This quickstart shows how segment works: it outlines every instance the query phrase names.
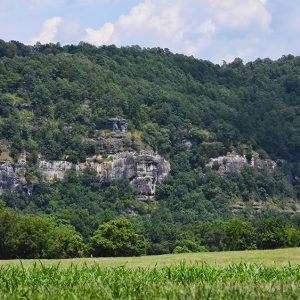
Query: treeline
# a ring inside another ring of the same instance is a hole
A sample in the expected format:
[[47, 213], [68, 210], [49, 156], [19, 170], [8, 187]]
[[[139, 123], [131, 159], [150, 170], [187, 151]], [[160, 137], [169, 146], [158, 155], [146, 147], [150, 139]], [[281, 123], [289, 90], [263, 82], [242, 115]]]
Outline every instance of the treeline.
[[[0, 211], [0, 259], [33, 258], [66, 258], [90, 256], [100, 257], [105, 256], [136, 256], [148, 254], [161, 254], [231, 250], [272, 249], [286, 247], [300, 247], [300, 228], [292, 223], [277, 217], [268, 218], [251, 223], [236, 218], [226, 221], [210, 222], [198, 222], [187, 227], [185, 236], [177, 236], [174, 241], [163, 240], [161, 243], [151, 240], [151, 229], [147, 236], [140, 233], [148, 229], [135, 229], [132, 223], [125, 219], [115, 219], [101, 225], [84, 244], [82, 237], [74, 228], [47, 217], [23, 215], [6, 209], [2, 207]], [[300, 214], [293, 220], [300, 225]]]
[[[135, 219], [149, 222], [149, 226], [159, 236], [154, 238], [169, 240], [169, 234], [182, 235], [185, 231], [184, 226], [200, 221], [206, 221], [223, 220], [233, 218], [232, 205], [239, 199], [245, 203], [245, 209], [239, 213], [244, 219], [257, 218], [262, 215], [282, 215], [285, 219], [290, 219], [290, 212], [285, 212], [284, 208], [290, 205], [292, 210], [293, 202], [289, 203], [294, 197], [292, 186], [288, 184], [286, 177], [280, 170], [273, 173], [255, 170], [249, 167], [244, 169], [241, 173], [226, 177], [221, 177], [211, 170], [207, 170], [203, 173], [192, 171], [179, 173], [175, 176], [171, 175], [165, 183], [158, 188], [156, 195], [156, 202], [145, 202], [136, 199], [136, 192], [127, 180], [114, 181], [110, 184], [101, 185], [99, 176], [94, 169], [86, 169], [82, 172], [68, 171], [63, 180], [55, 180], [51, 182], [42, 182], [34, 187], [33, 195], [25, 195], [17, 196], [12, 193], [4, 193], [1, 198], [7, 207], [29, 214], [46, 214], [68, 223], [76, 229], [83, 236], [85, 240], [89, 238], [99, 225], [120, 216], [127, 219], [134, 215]], [[253, 209], [251, 200], [254, 198], [258, 200], [261, 205], [261, 211], [257, 212]], [[173, 229], [174, 233], [164, 233], [164, 227]]]
[[[279, 196], [281, 191], [291, 192], [291, 188], [280, 174], [265, 173], [246, 168], [241, 174], [235, 174], [233, 178], [220, 177], [211, 170], [204, 175], [184, 173], [176, 179], [172, 177], [158, 189], [156, 202], [144, 202], [136, 199], [136, 192], [126, 180], [116, 181], [108, 185], [100, 185], [100, 179], [95, 170], [87, 169], [81, 172], [69, 171], [63, 180], [55, 180], [51, 182], [44, 182], [36, 186], [33, 195], [17, 196], [11, 193], [6, 193], [1, 196], [4, 206], [19, 212], [11, 214], [20, 218], [22, 226], [33, 222], [36, 229], [32, 228], [24, 238], [19, 244], [20, 249], [26, 249], [21, 245], [32, 238], [39, 239], [39, 232], [46, 243], [33, 243], [51, 249], [50, 243], [68, 249], [75, 249], [74, 252], [55, 251], [61, 255], [120, 255], [161, 254], [187, 252], [256, 249], [290, 247], [299, 245], [299, 237], [300, 215], [278, 210], [274, 204], [268, 204], [266, 196], [274, 188], [279, 190], [273, 194]], [[115, 233], [116, 239], [126, 235], [128, 231], [135, 234], [137, 249], [131, 246], [125, 247], [127, 241], [116, 242], [119, 246], [110, 241], [103, 240], [101, 236], [95, 237], [95, 232], [104, 230], [111, 220], [127, 220], [131, 225], [121, 233]], [[249, 197], [258, 193], [262, 194], [262, 205], [267, 205], [258, 212], [254, 211], [248, 198], [243, 199], [249, 207], [239, 213], [240, 219], [236, 219], [231, 206], [232, 198], [236, 196], [241, 185], [243, 195]], [[17, 226], [12, 226], [14, 234], [10, 235], [8, 230], [3, 231], [3, 238], [17, 237], [16, 229], [23, 236], [22, 230]], [[68, 234], [63, 243], [56, 239], [64, 236], [55, 233], [56, 231]], [[285, 197], [281, 196], [277, 205], [285, 205]], [[110, 245], [111, 249], [100, 248], [99, 243]], [[39, 230], [39, 223], [49, 231]], [[42, 252], [48, 257], [52, 250]], [[45, 216], [51, 219], [52, 225], [46, 226], [50, 222]], [[71, 246], [73, 242], [77, 242], [76, 247]], [[61, 224], [57, 229], [53, 224]], [[36, 230], [37, 234], [32, 234]]]
[[72, 227], [65, 225], [56, 223], [49, 218], [43, 217], [25, 215], [1, 208], [0, 213], [0, 258], [5, 259], [22, 258], [26, 259], [31, 258], [65, 258], [82, 256], [84, 248], [81, 235], [76, 232]]

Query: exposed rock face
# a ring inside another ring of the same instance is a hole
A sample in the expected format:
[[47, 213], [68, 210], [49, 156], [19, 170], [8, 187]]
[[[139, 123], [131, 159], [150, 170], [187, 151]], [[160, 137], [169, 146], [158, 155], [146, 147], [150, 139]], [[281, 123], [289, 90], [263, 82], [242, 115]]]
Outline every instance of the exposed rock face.
[[196, 143], [193, 139], [185, 138], [183, 140], [182, 138], [182, 143], [189, 149], [190, 149], [196, 145]]
[[117, 132], [125, 132], [127, 131], [127, 127], [126, 120], [121, 118], [111, 118], [110, 120], [109, 118], [110, 127], [112, 131]]
[[97, 147], [101, 153], [112, 154], [120, 153], [120, 152], [124, 151], [128, 151], [132, 150], [134, 146], [130, 138], [128, 138], [122, 134], [113, 133], [113, 134], [99, 136], [97, 140]]
[[56, 178], [59, 179], [63, 179], [66, 171], [71, 170], [76, 170], [78, 166], [74, 164], [66, 161], [40, 161], [39, 165], [39, 169], [44, 176], [45, 180], [52, 180]]
[[5, 161], [7, 162], [0, 162], [0, 194], [3, 194], [3, 192], [9, 191], [13, 192], [17, 194], [21, 194], [22, 193], [27, 182], [26, 181], [24, 177], [21, 177], [17, 176], [13, 168], [13, 164], [9, 161]]
[[27, 193], [30, 194], [32, 190], [31, 184], [27, 184], [25, 177], [26, 167], [26, 159], [22, 156], [17, 163], [13, 164], [11, 160], [0, 161], [0, 195], [4, 193], [9, 191], [15, 193], [19, 195], [23, 193]]
[[228, 154], [227, 156], [223, 156], [211, 159], [207, 165], [208, 166], [217, 171], [218, 175], [224, 176], [228, 175], [232, 173], [239, 172], [247, 165], [248, 165], [256, 169], [265, 169], [269, 171], [273, 171], [276, 167], [276, 162], [269, 159], [260, 159], [258, 153], [254, 152], [252, 157], [251, 162], [248, 162], [245, 156], [243, 156], [232, 154]]
[[139, 192], [140, 198], [154, 197], [157, 186], [162, 183], [169, 173], [170, 169], [169, 163], [160, 156], [150, 151], [144, 151], [140, 153], [128, 152], [121, 153], [114, 156], [114, 161], [102, 164], [101, 176], [102, 180], [110, 182], [115, 179], [129, 179], [132, 184]]
[[265, 169], [271, 171], [275, 170], [277, 166], [276, 162], [270, 159], [262, 159], [260, 158], [258, 153], [254, 152], [253, 155], [251, 162], [251, 166], [252, 166], [257, 169]]
[[246, 204], [245, 202], [239, 202], [232, 205], [232, 212], [236, 214], [238, 214], [246, 210], [247, 204], [250, 209], [251, 206], [254, 211], [259, 211], [263, 208], [264, 204], [263, 202], [254, 202]]
[[[110, 182], [113, 180], [128, 179], [134, 187], [138, 190], [139, 198], [144, 199], [152, 198], [155, 194], [157, 186], [162, 183], [169, 173], [170, 169], [170, 164], [160, 156], [150, 151], [143, 151], [139, 153], [135, 152], [123, 152], [110, 156], [105, 160], [101, 162], [91, 161], [79, 164], [75, 164], [65, 161], [40, 161], [38, 167], [45, 180], [63, 179], [67, 170], [72, 170], [77, 171], [92, 167], [100, 176], [102, 182]], [[25, 180], [26, 166], [26, 160], [22, 159], [15, 165], [10, 161], [0, 162], [0, 194], [6, 191], [14, 192], [19, 195], [26, 192], [29, 193], [31, 192], [30, 184]]]
[[211, 167], [212, 169], [216, 170], [219, 175], [224, 176], [232, 173], [239, 172], [243, 169], [246, 164], [247, 166], [247, 161], [245, 157], [240, 156], [236, 155], [228, 155], [226, 156], [222, 156], [217, 158], [211, 159], [207, 166]]
[[52, 180], [55, 178], [62, 180], [67, 170], [74, 170], [76, 171], [91, 168], [95, 170], [100, 176], [102, 182], [110, 182], [114, 180], [126, 179], [130, 180], [131, 184], [138, 190], [140, 198], [150, 198], [155, 195], [156, 187], [163, 182], [169, 173], [170, 169], [169, 163], [160, 156], [150, 151], [144, 151], [139, 153], [133, 152], [124, 152], [109, 156], [109, 160], [100, 163], [96, 162], [88, 162], [77, 165], [64, 161], [54, 161], [50, 162], [46, 161], [40, 161], [39, 168], [46, 180]]

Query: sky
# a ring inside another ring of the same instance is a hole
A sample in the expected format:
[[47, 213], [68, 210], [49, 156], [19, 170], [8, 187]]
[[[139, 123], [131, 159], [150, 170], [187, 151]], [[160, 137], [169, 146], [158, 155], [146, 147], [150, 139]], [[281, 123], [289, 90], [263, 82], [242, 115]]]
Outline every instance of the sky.
[[229, 62], [238, 57], [246, 62], [261, 58], [277, 59], [286, 54], [300, 55], [300, 0], [0, 0], [0, 38], [6, 41], [17, 40], [26, 44], [47, 43], [76, 44], [83, 41], [99, 46], [113, 44], [120, 46], [140, 45], [142, 47], [156, 47], [167, 48], [176, 53], [181, 53], [203, 59], [207, 59], [216, 63]]

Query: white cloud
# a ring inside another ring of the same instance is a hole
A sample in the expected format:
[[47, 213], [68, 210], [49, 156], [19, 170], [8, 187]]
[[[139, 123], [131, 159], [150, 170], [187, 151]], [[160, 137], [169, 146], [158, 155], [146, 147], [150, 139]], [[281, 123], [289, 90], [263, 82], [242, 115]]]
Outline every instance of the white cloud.
[[31, 39], [31, 44], [35, 44], [37, 42], [46, 43], [55, 42], [55, 39], [58, 32], [59, 26], [63, 23], [63, 19], [60, 17], [54, 17], [44, 21], [42, 25], [42, 29], [39, 35], [38, 36]]
[[[113, 23], [105, 23], [100, 29], [86, 28], [84, 40], [96, 45], [111, 44], [119, 45], [117, 46], [138, 44], [145, 47], [154, 47], [159, 46], [163, 48], [168, 48], [175, 52], [182, 52], [188, 54], [192, 54], [199, 57], [209, 46], [215, 43], [214, 38], [224, 31], [229, 32], [233, 35], [235, 31], [245, 30], [254, 34], [263, 31], [268, 32], [272, 17], [266, 7], [266, 0], [152, 0], [144, 0], [143, 2], [133, 7], [128, 14], [122, 15]], [[237, 49], [237, 46], [234, 53], [249, 53], [249, 50]], [[232, 53], [225, 53], [224, 56], [229, 57]]]
[[133, 8], [129, 14], [130, 15], [122, 16], [120, 17], [118, 22], [120, 27], [126, 30], [133, 30], [142, 32], [145, 30], [149, 32], [153, 31], [162, 35], [177, 39], [181, 37], [184, 29], [184, 21], [181, 16], [180, 13], [182, 6], [182, 1], [173, 1], [163, 0], [159, 2], [152, 0], [145, 0], [145, 2]]
[[113, 43], [120, 45], [124, 42], [131, 41], [131, 44], [137, 44], [141, 42], [147, 45], [155, 46], [156, 44], [160, 44], [161, 46], [181, 40], [185, 29], [184, 21], [180, 15], [180, 11], [182, 7], [183, 1], [179, 0], [163, 0], [159, 1], [155, 0], [145, 0], [144, 2], [132, 8], [129, 14], [120, 16], [114, 24], [110, 23], [104, 24], [100, 29], [96, 30], [89, 28], [86, 29], [86, 34], [85, 41], [92, 41], [97, 45]]
[[111, 38], [112, 38], [114, 31], [115, 26], [111, 23], [105, 23], [99, 30], [95, 30], [91, 28], [87, 28], [86, 31], [86, 41], [89, 43], [96, 45], [102, 45], [107, 44], [112, 42]]
[[259, 0], [209, 0], [211, 5], [214, 9], [214, 16], [217, 21], [224, 26], [236, 28], [245, 27], [255, 24], [259, 26], [264, 29], [268, 29], [272, 18], [271, 14], [268, 11], [265, 6], [266, 2], [267, 1]]
[[211, 20], [208, 20], [200, 24], [196, 31], [200, 33], [202, 33], [206, 35], [208, 35], [212, 34], [216, 32], [216, 27], [215, 23]]

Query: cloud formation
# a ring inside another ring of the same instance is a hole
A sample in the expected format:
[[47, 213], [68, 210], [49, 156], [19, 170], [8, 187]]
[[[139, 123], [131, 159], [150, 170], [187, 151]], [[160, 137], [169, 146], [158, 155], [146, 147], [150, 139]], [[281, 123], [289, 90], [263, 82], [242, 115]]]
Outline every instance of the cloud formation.
[[246, 27], [250, 25], [254, 25], [258, 26], [262, 29], [268, 29], [272, 18], [271, 15], [265, 7], [266, 1], [260, 0], [209, 0], [210, 3], [214, 11], [213, 13], [213, 17], [218, 23], [227, 27], [237, 28]]
[[59, 26], [63, 23], [63, 19], [60, 17], [53, 17], [53, 18], [45, 20], [42, 25], [42, 30], [38, 36], [31, 39], [31, 44], [35, 44], [37, 42], [43, 43], [41, 44], [55, 42], [56, 40], [56, 36], [58, 32]]
[[184, 32], [184, 21], [180, 14], [183, 5], [183, 1], [173, 0], [175, 1], [165, 0], [158, 1], [156, 0], [146, 0], [142, 3], [133, 7], [127, 15], [121, 15], [115, 23], [106, 23], [98, 29], [86, 28], [86, 40], [97, 45], [115, 43], [119, 45], [125, 42], [131, 41], [132, 44], [144, 43], [154, 46], [157, 44], [166, 44], [170, 42], [181, 40]]
[[110, 23], [105, 23], [99, 30], [95, 30], [91, 28], [87, 28], [85, 31], [86, 31], [86, 39], [85, 37], [86, 42], [96, 45], [105, 45], [111, 43], [111, 39], [114, 33], [115, 28], [114, 24]]
[[212, 43], [215, 37], [226, 29], [229, 32], [239, 31], [243, 30], [247, 32], [268, 31], [272, 18], [266, 7], [266, 1], [260, 0], [153, 0], [144, 0], [143, 2], [133, 7], [128, 14], [120, 16], [114, 23], [106, 23], [98, 29], [88, 28], [85, 30], [86, 34], [83, 40], [96, 45], [111, 44], [122, 45], [137, 44], [148, 47], [153, 47], [158, 45], [164, 48], [169, 48], [173, 51], [180, 52], [197, 56]]

